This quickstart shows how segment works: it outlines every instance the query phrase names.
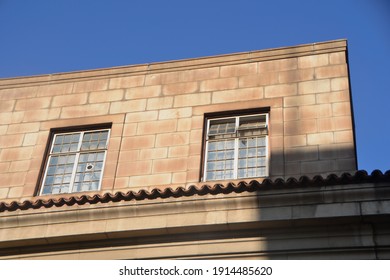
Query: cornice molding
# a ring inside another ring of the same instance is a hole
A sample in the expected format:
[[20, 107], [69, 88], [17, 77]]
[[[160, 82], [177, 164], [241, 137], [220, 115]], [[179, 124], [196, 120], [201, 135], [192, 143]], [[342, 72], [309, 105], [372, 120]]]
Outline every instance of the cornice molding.
[[103, 79], [127, 76], [146, 75], [167, 72], [189, 70], [247, 63], [292, 58], [316, 54], [347, 51], [347, 40], [337, 40], [286, 47], [268, 49], [221, 55], [171, 61], [151, 63], [90, 70], [51, 74], [34, 76], [20, 77], [0, 79], [0, 89], [46, 85], [58, 83], [73, 82], [86, 80]]

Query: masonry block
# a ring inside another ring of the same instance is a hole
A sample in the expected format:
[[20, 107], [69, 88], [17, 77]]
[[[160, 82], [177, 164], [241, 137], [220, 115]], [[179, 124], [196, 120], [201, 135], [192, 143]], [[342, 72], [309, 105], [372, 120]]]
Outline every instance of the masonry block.
[[157, 173], [174, 172], [183, 171], [187, 170], [187, 158], [171, 158], [169, 159], [157, 159], [153, 161], [153, 168], [152, 172], [153, 174]]
[[178, 124], [177, 131], [187, 131], [191, 130], [192, 126], [192, 118], [183, 118], [178, 120]]
[[308, 145], [317, 145], [330, 144], [334, 143], [334, 137], [333, 132], [321, 132], [323, 133], [319, 133], [309, 134], [307, 135], [307, 139]]
[[127, 137], [123, 138], [122, 143], [122, 150], [141, 149], [146, 148], [150, 148], [154, 147], [155, 137], [155, 135], [139, 135], [141, 136]]
[[351, 114], [351, 106], [349, 102], [339, 102], [337, 103], [333, 103], [332, 106], [332, 110], [333, 116], [350, 116]]
[[122, 162], [118, 163], [118, 167], [116, 176], [120, 177], [129, 176], [143, 175], [150, 174], [151, 172], [152, 162], [153, 161], [149, 160], [148, 161]]
[[86, 93], [80, 93], [82, 94], [77, 94], [65, 95], [57, 96], [53, 97], [52, 105], [50, 106], [55, 107], [63, 107], [68, 106], [79, 105], [87, 103], [88, 98], [88, 94]]
[[170, 119], [168, 120], [163, 120], [155, 121], [143, 122], [138, 124], [137, 133], [139, 135], [155, 134], [164, 133], [174, 132], [176, 131], [177, 123], [177, 119]]
[[234, 77], [230, 77], [232, 78], [226, 78], [210, 80], [201, 81], [200, 84], [200, 90], [201, 92], [208, 91], [216, 91], [234, 89], [238, 87], [238, 78]]
[[347, 101], [349, 102], [350, 98], [349, 97], [349, 92], [346, 90], [342, 91], [339, 91], [322, 93], [316, 94], [316, 98], [317, 104], [326, 103], [344, 102]]
[[128, 123], [134, 123], [150, 121], [157, 120], [158, 116], [158, 111], [156, 110], [154, 111], [144, 111], [131, 113], [127, 113], [126, 116], [125, 122]]
[[167, 158], [168, 154], [168, 150], [169, 149], [166, 147], [161, 148], [141, 149], [139, 159], [141, 160], [158, 159]]
[[320, 54], [318, 55], [312, 55], [300, 57], [298, 59], [298, 67], [301, 68], [308, 68], [324, 66], [329, 64], [329, 55], [327, 54]]
[[263, 88], [259, 87], [261, 88], [248, 88], [233, 90], [221, 91], [213, 92], [212, 99], [212, 103], [214, 104], [221, 103], [234, 102], [244, 100], [251, 100], [262, 99], [263, 97]]
[[25, 111], [23, 115], [23, 122], [42, 121], [50, 120], [54, 120], [59, 118], [61, 113], [61, 109], [59, 106], [58, 108], [44, 109], [28, 111]]
[[198, 91], [198, 82], [186, 82], [184, 83], [168, 84], [164, 86], [162, 91], [163, 95], [176, 95], [185, 94], [194, 93]]
[[174, 119], [179, 119], [191, 117], [192, 113], [192, 107], [186, 107], [184, 108], [169, 109], [161, 110], [160, 109], [158, 118], [159, 120]]
[[301, 106], [308, 105], [312, 105], [316, 103], [316, 96], [313, 94], [308, 94], [306, 95], [302, 95], [296, 96], [286, 97], [283, 99], [283, 103], [284, 107]]
[[187, 158], [189, 154], [189, 145], [186, 145], [182, 146], [177, 146], [169, 147], [168, 156], [170, 158]]
[[346, 63], [346, 56], [345, 52], [337, 52], [335, 53], [331, 53], [329, 54], [329, 58], [330, 64], [342, 64]]
[[268, 72], [281, 71], [292, 70], [297, 68], [297, 58], [289, 58], [285, 59], [280, 59], [267, 61], [263, 61], [258, 63], [258, 72], [261, 73]]
[[65, 119], [68, 118], [86, 117], [90, 116], [107, 115], [109, 111], [109, 108], [110, 104], [108, 103], [99, 103], [97, 104], [83, 105], [67, 107], [63, 107], [60, 116]]
[[252, 63], [250, 64], [242, 64], [234, 65], [222, 66], [220, 69], [220, 76], [223, 77], [235, 77], [247, 75], [256, 74], [257, 72], [257, 65], [256, 63]]
[[285, 135], [298, 135], [303, 134], [314, 133], [318, 131], [317, 128], [317, 123], [316, 119], [304, 119], [302, 120], [294, 121], [290, 121], [284, 122], [284, 131]]
[[155, 110], [162, 109], [171, 108], [173, 107], [173, 103], [174, 97], [161, 97], [157, 98], [149, 98], [147, 101], [147, 110]]
[[301, 119], [320, 118], [332, 117], [332, 108], [330, 104], [322, 104], [320, 105], [311, 105], [303, 106], [299, 107], [299, 111]]
[[50, 106], [51, 98], [52, 97], [41, 97], [39, 98], [29, 99], [25, 99], [17, 100], [15, 107], [15, 110], [18, 111], [47, 108]]
[[188, 132], [176, 132], [178, 133], [173, 133], [161, 134], [157, 135], [156, 140], [156, 147], [166, 147], [180, 145], [185, 145], [189, 144], [190, 138], [190, 133]]
[[130, 179], [129, 183], [129, 187], [133, 188], [136, 187], [153, 187], [170, 184], [172, 181], [172, 174], [170, 173], [163, 173], [159, 174], [154, 174], [146, 176], [142, 175], [143, 176], [131, 176]]
[[73, 93], [88, 92], [95, 91], [99, 91], [106, 90], [108, 87], [109, 80], [107, 79], [101, 79], [99, 80], [89, 80], [85, 81], [75, 82], [73, 88]]
[[1, 135], [0, 138], [0, 149], [8, 148], [13, 147], [17, 147], [22, 145], [24, 137], [24, 134], [15, 134], [11, 135]]
[[353, 131], [351, 130], [345, 130], [343, 131], [338, 131], [334, 132], [334, 142], [337, 143], [353, 143], [354, 139]]
[[153, 86], [148, 86], [140, 87], [130, 88], [126, 90], [125, 98], [128, 99], [136, 99], [145, 98], [156, 97], [160, 96], [162, 91], [162, 87], [160, 85], [157, 85]]
[[331, 81], [331, 90], [333, 91], [337, 91], [348, 90], [349, 88], [349, 84], [348, 79], [347, 77], [343, 77], [341, 78], [333, 78]]
[[11, 162], [11, 163], [9, 167], [9, 172], [23, 172], [28, 171], [30, 166], [31, 160], [23, 160], [19, 161], [15, 161]]
[[72, 91], [73, 87], [73, 83], [71, 82], [69, 83], [58, 83], [47, 85], [41, 85], [38, 87], [37, 94], [38, 97], [49, 96], [56, 96], [64, 94], [70, 94]]
[[279, 82], [278, 77], [278, 72], [265, 72], [265, 73], [250, 75], [244, 76], [240, 76], [239, 79], [239, 88], [254, 87], [277, 84]]
[[346, 63], [341, 65], [332, 65], [321, 67], [315, 69], [315, 74], [317, 79], [329, 78], [338, 77], [348, 76], [348, 71]]
[[289, 147], [306, 146], [307, 144], [306, 135], [295, 135], [293, 136], [285, 136], [284, 142], [285, 146], [285, 147]]
[[330, 80], [328, 79], [324, 79], [322, 80], [316, 80], [312, 81], [300, 82], [298, 85], [298, 90], [299, 94], [309, 94], [325, 92], [329, 92], [330, 90]]
[[16, 102], [15, 100], [4, 100], [0, 102], [0, 112], [5, 112], [9, 111], [7, 112], [13, 111], [14, 107], [14, 106]]
[[[146, 106], [146, 99], [137, 99], [139, 100], [122, 101], [112, 102], [110, 105], [110, 111], [109, 109], [110, 114], [125, 113], [129, 113], [134, 112], [141, 111], [145, 110]], [[106, 103], [101, 103], [104, 104]]]
[[143, 85], [144, 83], [145, 77], [144, 75], [140, 75], [138, 76], [130, 76], [115, 78], [111, 78], [109, 82], [109, 89], [122, 89], [134, 87], [138, 87]]
[[314, 68], [309, 68], [307, 69], [298, 69], [287, 71], [285, 71], [279, 72], [278, 76], [278, 80], [281, 84], [297, 82], [312, 80], [315, 78], [314, 72]]
[[197, 94], [187, 94], [175, 96], [174, 101], [174, 107], [184, 107], [202, 105], [210, 104], [211, 102], [211, 93], [201, 93]]
[[111, 90], [103, 91], [91, 92], [89, 95], [89, 103], [97, 103], [110, 102], [122, 100], [124, 96], [124, 90], [120, 89], [116, 89], [118, 90]]
[[279, 84], [281, 85], [277, 85], [265, 86], [264, 90], [265, 94], [265, 98], [283, 97], [288, 96], [296, 95], [297, 93], [297, 85], [295, 84]]
[[38, 132], [40, 128], [40, 124], [39, 122], [35, 122], [33, 123], [29, 123], [13, 124], [9, 125], [7, 130], [7, 134], [29, 133], [34, 132]]

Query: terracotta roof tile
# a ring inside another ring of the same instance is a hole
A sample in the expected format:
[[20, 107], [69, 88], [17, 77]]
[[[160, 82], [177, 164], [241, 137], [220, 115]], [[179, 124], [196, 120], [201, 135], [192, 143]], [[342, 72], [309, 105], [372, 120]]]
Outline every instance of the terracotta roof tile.
[[244, 182], [234, 183], [208, 185], [204, 185], [197, 187], [193, 185], [188, 188], [179, 187], [175, 189], [167, 188], [163, 190], [157, 189], [152, 189], [151, 191], [141, 190], [137, 192], [131, 191], [126, 193], [118, 192], [114, 194], [108, 193], [101, 195], [95, 195], [91, 196], [87, 195], [75, 196], [69, 198], [49, 199], [48, 200], [40, 199], [33, 201], [28, 201], [20, 202], [14, 201], [10, 203], [0, 202], [0, 212], [9, 211], [33, 209], [37, 209], [42, 207], [49, 208], [54, 206], [59, 207], [64, 205], [71, 206], [76, 204], [79, 205], [113, 202], [152, 199], [175, 197], [173, 198], [186, 197], [196, 195], [203, 195], [212, 194], [210, 195], [248, 192], [260, 191], [269, 189], [282, 188], [307, 187], [353, 184], [369, 183], [390, 182], [390, 169], [384, 173], [378, 170], [376, 170], [369, 174], [365, 171], [358, 171], [354, 174], [345, 173], [339, 176], [332, 174], [324, 178], [318, 175], [311, 178], [303, 176], [298, 179], [289, 177], [286, 181], [280, 178], [274, 180], [266, 179], [262, 181], [253, 180], [248, 183]]

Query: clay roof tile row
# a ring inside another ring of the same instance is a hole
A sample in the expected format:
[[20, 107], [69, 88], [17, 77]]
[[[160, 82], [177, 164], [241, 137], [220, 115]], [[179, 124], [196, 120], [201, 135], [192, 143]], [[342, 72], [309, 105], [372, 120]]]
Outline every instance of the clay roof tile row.
[[289, 178], [286, 180], [279, 178], [274, 180], [268, 179], [261, 181], [253, 180], [249, 182], [229, 183], [225, 185], [221, 184], [215, 184], [211, 186], [206, 184], [199, 187], [193, 185], [187, 188], [179, 187], [175, 189], [167, 188], [162, 190], [158, 189], [152, 189], [151, 191], [141, 190], [137, 192], [131, 191], [126, 193], [118, 192], [114, 194], [108, 193], [101, 195], [90, 195], [73, 196], [69, 198], [49, 199], [39, 199], [32, 201], [28, 200], [23, 202], [14, 201], [10, 203], [0, 202], [0, 212], [9, 211], [33, 209], [37, 209], [42, 207], [49, 208], [54, 206], [59, 207], [65, 205], [69, 206], [78, 205], [126, 201], [165, 198], [172, 198], [186, 197], [196, 195], [203, 195], [212, 194], [210, 195], [261, 191], [265, 191], [269, 189], [303, 187], [316, 187], [336, 185], [388, 182], [390, 182], [390, 170], [384, 173], [378, 170], [376, 170], [369, 174], [365, 171], [358, 171], [354, 174], [344, 173], [339, 176], [333, 174], [329, 175], [325, 178], [318, 175], [311, 178], [303, 176], [298, 179], [294, 178]]

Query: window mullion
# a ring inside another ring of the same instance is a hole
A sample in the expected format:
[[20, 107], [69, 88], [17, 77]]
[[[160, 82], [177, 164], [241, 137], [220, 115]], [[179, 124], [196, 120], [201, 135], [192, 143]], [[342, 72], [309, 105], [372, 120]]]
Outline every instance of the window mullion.
[[238, 177], [238, 160], [239, 148], [238, 150], [239, 143], [239, 139], [237, 136], [235, 139], [234, 156], [234, 179], [237, 179]]
[[77, 152], [80, 152], [81, 151], [81, 147], [84, 136], [84, 131], [80, 132], [80, 137], [77, 149]]
[[239, 123], [239, 119], [238, 115], [235, 119], [235, 124], [236, 134], [234, 146], [234, 179], [237, 179], [238, 177], [238, 163], [239, 145], [239, 137], [238, 133]]
[[80, 152], [77, 152], [75, 155], [75, 159], [73, 168], [70, 182], [69, 191], [71, 193], [75, 191], [73, 191], [74, 187], [74, 182], [77, 170], [78, 163], [80, 154]]
[[77, 152], [75, 156], [75, 160], [72, 172], [71, 180], [70, 181], [69, 192], [72, 193], [74, 192], [74, 183], [77, 171], [77, 168], [79, 160], [81, 147], [83, 139], [84, 133], [84, 131], [81, 131], [80, 133], [80, 137], [77, 149]]

